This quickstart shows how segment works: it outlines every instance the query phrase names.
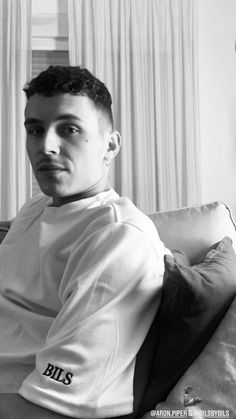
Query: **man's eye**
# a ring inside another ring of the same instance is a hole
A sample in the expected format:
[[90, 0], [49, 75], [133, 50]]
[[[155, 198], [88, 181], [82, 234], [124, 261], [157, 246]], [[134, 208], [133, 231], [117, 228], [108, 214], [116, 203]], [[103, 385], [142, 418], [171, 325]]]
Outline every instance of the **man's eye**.
[[73, 126], [63, 126], [62, 128], [61, 126], [59, 130], [62, 135], [66, 135], [73, 136], [80, 134], [81, 132], [80, 128]]
[[41, 129], [43, 128], [32, 127], [30, 127], [26, 129], [28, 135], [33, 136], [38, 136], [42, 135], [43, 130]]

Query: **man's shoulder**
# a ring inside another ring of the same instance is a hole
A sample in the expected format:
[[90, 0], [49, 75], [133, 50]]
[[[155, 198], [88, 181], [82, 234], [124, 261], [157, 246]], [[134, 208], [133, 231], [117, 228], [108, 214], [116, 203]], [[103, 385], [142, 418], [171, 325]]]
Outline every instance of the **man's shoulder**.
[[96, 224], [100, 227], [105, 227], [115, 225], [118, 227], [118, 225], [122, 226], [126, 226], [130, 231], [135, 230], [139, 230], [147, 237], [152, 241], [160, 241], [159, 236], [154, 224], [150, 218], [139, 209], [135, 205], [129, 198], [117, 195], [103, 203], [101, 206], [96, 209], [96, 213], [93, 214], [94, 218], [91, 224]]
[[47, 205], [49, 200], [49, 198], [43, 194], [41, 193], [36, 195], [24, 203], [24, 204], [20, 209], [17, 214], [12, 224], [11, 230], [17, 225], [26, 222], [31, 219], [31, 218], [36, 216], [42, 212]]
[[22, 213], [29, 212], [34, 212], [34, 211], [43, 209], [48, 203], [50, 199], [45, 195], [42, 193], [38, 193], [40, 194], [37, 194], [27, 201], [24, 204], [19, 211], [17, 215], [21, 215]]
[[135, 226], [139, 228], [149, 229], [153, 229], [154, 225], [149, 217], [145, 214], [138, 208], [135, 205], [129, 198], [125, 197], [120, 197], [111, 203], [113, 209], [114, 215], [114, 221], [117, 222], [129, 224]]

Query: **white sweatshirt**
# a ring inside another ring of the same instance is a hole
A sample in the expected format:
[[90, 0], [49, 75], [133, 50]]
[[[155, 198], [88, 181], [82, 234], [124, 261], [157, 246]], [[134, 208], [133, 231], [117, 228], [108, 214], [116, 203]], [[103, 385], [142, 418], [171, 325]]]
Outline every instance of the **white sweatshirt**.
[[163, 257], [168, 251], [162, 243], [152, 222], [126, 198], [121, 198], [111, 189], [93, 197], [56, 207], [50, 206], [51, 200], [43, 195], [34, 198], [22, 207], [0, 249], [0, 392], [18, 392], [32, 402], [59, 413], [77, 418], [94, 418], [115, 416], [131, 413], [133, 408], [133, 380], [136, 355], [148, 331], [159, 304], [164, 267]]

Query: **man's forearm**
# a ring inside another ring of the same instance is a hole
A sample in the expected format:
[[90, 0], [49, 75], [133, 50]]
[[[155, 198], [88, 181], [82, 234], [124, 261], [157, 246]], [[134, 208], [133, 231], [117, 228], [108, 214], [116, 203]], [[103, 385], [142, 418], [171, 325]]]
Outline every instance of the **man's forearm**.
[[61, 415], [58, 413], [53, 412], [32, 403], [31, 403], [22, 397], [17, 394], [11, 393], [0, 393], [0, 419], [24, 419], [28, 418], [39, 419], [68, 419], [68, 416]]

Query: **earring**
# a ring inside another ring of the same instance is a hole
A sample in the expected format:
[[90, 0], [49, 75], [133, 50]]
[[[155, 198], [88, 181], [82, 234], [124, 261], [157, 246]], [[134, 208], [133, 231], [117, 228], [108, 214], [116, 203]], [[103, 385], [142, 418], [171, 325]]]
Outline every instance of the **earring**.
[[106, 166], [110, 166], [111, 162], [108, 158], [105, 158], [105, 164]]

